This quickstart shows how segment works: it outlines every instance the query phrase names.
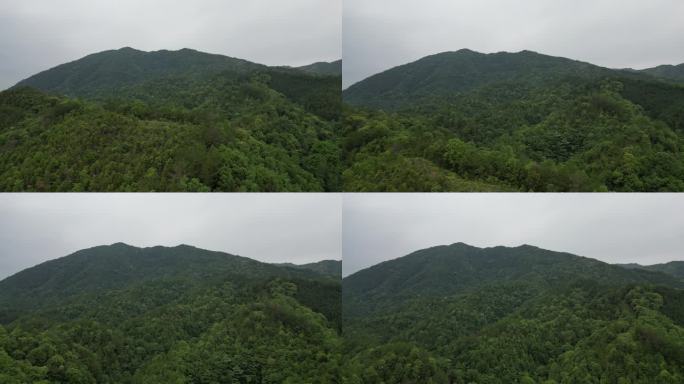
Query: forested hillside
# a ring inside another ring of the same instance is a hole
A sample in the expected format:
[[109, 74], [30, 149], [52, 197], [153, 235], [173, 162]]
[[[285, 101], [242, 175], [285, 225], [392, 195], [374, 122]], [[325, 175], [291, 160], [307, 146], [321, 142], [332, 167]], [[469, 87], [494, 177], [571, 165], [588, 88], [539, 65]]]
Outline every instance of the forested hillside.
[[125, 48], [97, 53], [43, 72], [21, 82], [15, 87], [0, 94], [0, 190], [11, 191], [328, 191], [340, 189], [340, 149], [336, 138], [339, 127], [341, 76], [310, 74], [303, 70], [264, 66], [242, 60], [190, 50], [146, 52]]
[[305, 269], [281, 267], [223, 253], [207, 251], [188, 246], [140, 248], [119, 244], [84, 250], [28, 269], [0, 282], [0, 382], [5, 383], [286, 383], [332, 383], [339, 376], [340, 332], [340, 279]]
[[559, 253], [528, 246], [514, 248], [498, 247], [481, 249], [459, 243], [424, 250], [362, 270], [343, 279], [344, 374], [346, 383], [546, 383], [680, 383], [684, 377], [684, 282], [664, 273], [624, 268], [565, 253]]
[[642, 70], [641, 72], [643, 72], [653, 76], [668, 80], [684, 83], [684, 64], [677, 65], [663, 65], [652, 68]]
[[303, 71], [315, 74], [322, 75], [327, 75], [342, 76], [342, 60], [338, 60], [333, 62], [317, 62], [309, 65], [298, 67], [297, 68]]
[[683, 280], [684, 280], [684, 261], [673, 261], [668, 263], [651, 265], [629, 264], [621, 264], [620, 266], [627, 268], [639, 269], [662, 272]]
[[351, 191], [510, 191], [684, 191], [684, 86], [655, 70], [641, 71], [613, 70], [563, 58], [547, 56], [532, 52], [483, 54], [467, 50], [434, 55], [380, 73], [351, 86], [343, 92], [344, 102], [344, 189]]
[[338, 260], [324, 260], [319, 262], [297, 265], [289, 263], [279, 264], [279, 265], [293, 268], [309, 270], [320, 273], [326, 275], [334, 276], [339, 277], [342, 275], [342, 262]]

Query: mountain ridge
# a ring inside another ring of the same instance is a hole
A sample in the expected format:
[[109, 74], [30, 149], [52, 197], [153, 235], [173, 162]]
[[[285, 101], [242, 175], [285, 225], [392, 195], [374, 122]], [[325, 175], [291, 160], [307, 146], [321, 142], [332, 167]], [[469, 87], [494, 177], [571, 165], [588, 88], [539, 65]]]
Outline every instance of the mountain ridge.
[[250, 382], [265, 376], [274, 382], [330, 382], [336, 371], [341, 320], [339, 280], [308, 271], [277, 266], [221, 252], [203, 250], [191, 245], [136, 247], [121, 242], [87, 248], [20, 273], [0, 282], [0, 381], [14, 383], [64, 383], [68, 382], [116, 384], [221, 381]]
[[47, 92], [60, 94], [71, 97], [91, 97], [103, 89], [109, 92], [118, 88], [154, 78], [169, 76], [191, 72], [193, 77], [202, 77], [224, 71], [230, 71], [242, 74], [255, 70], [269, 68], [264, 65], [233, 57], [202, 52], [192, 49], [145, 51], [126, 47], [118, 49], [107, 50], [90, 54], [80, 58], [40, 72], [20, 81], [11, 90], [23, 86], [30, 86]]
[[18, 313], [47, 305], [60, 305], [80, 296], [85, 292], [89, 294], [120, 289], [127, 286], [163, 279], [215, 280], [220, 281], [231, 277], [264, 279], [275, 277], [318, 279], [329, 279], [329, 276], [307, 269], [286, 268], [244, 257], [223, 252], [206, 250], [185, 244], [173, 247], [156, 246], [143, 248], [131, 246], [124, 243], [116, 243], [109, 245], [97, 246], [80, 250], [60, 258], [49, 260], [21, 271], [0, 281], [0, 319], [15, 317], [14, 313]]
[[[331, 139], [341, 111], [340, 87], [341, 77], [313, 75], [301, 70], [267, 66], [225, 56], [208, 54], [192, 50], [144, 52], [126, 48], [97, 53], [43, 72], [21, 82], [11, 89], [0, 92], [0, 145], [7, 150], [0, 151], [0, 189], [19, 191], [231, 191], [310, 191], [339, 190], [339, 146]], [[47, 162], [53, 163], [53, 172], [43, 173]], [[38, 162], [20, 160], [30, 157]]]
[[[411, 62], [396, 66], [370, 76], [350, 86], [343, 91], [343, 99], [350, 104], [393, 109], [401, 108], [411, 100], [415, 102], [421, 99], [465, 93], [492, 83], [518, 81], [538, 83], [558, 80], [568, 77], [574, 77], [595, 79], [603, 76], [616, 75], [639, 78], [642, 74], [626, 70], [608, 68], [582, 61], [559, 56], [546, 55], [530, 50], [507, 52], [482, 53], [468, 49], [453, 50], [428, 55]], [[378, 101], [373, 98], [388, 100]]]
[[293, 67], [302, 71], [314, 74], [322, 75], [341, 76], [342, 72], [342, 59], [331, 61], [328, 62], [324, 61], [315, 62], [307, 65], [297, 67]]
[[460, 242], [419, 250], [397, 259], [375, 265], [344, 278], [342, 292], [345, 345], [345, 374], [350, 382], [377, 382], [488, 383], [547, 383], [604, 381], [615, 382], [628, 376], [633, 383], [651, 383], [654, 377], [672, 378], [671, 383], [681, 381], [684, 338], [684, 283], [664, 273], [630, 269], [567, 253], [550, 251], [533, 246], [476, 248]]
[[666, 273], [682, 280], [684, 280], [684, 261], [676, 260], [668, 262], [656, 264], [646, 265], [642, 265], [637, 263], [621, 264], [615, 264], [627, 268], [640, 269], [652, 271], [656, 271]]
[[435, 297], [455, 295], [480, 289], [490, 284], [513, 283], [519, 281], [535, 281], [539, 284], [549, 287], [566, 285], [576, 279], [592, 279], [607, 285], [630, 282], [648, 284], [661, 283], [671, 286], [684, 288], [684, 281], [659, 271], [631, 270], [597, 260], [564, 252], [552, 251], [529, 245], [510, 247], [503, 246], [480, 248], [461, 243], [455, 243], [421, 249], [395, 259], [387, 260], [349, 275], [343, 278], [343, 298], [353, 301], [353, 305], [364, 310], [372, 310], [416, 297]]
[[[192, 57], [203, 62], [197, 63], [186, 62], [186, 70], [191, 69], [194, 65], [207, 71], [204, 75], [228, 70], [232, 70], [241, 73], [259, 70], [276, 69], [280, 68], [300, 71], [306, 73], [318, 75], [341, 75], [341, 59], [329, 62], [320, 61], [297, 67], [273, 65], [271, 66], [223, 54], [205, 52], [190, 48], [183, 48], [175, 50], [163, 49], [146, 51], [126, 46], [118, 49], [110, 49], [88, 54], [82, 57], [48, 68], [19, 81], [8, 89], [13, 89], [23, 86], [29, 86], [50, 92], [55, 92], [69, 96], [74, 96], [64, 83], [69, 83], [74, 81], [68, 78], [61, 84], [40, 85], [51, 77], [56, 76], [55, 72], [62, 75], [74, 66], [89, 67], [100, 67], [107, 66], [107, 60], [119, 60], [123, 58], [136, 60], [136, 65], [127, 68], [133, 71], [153, 72], [154, 68], [161, 71], [154, 76], [165, 76], [175, 74], [178, 70], [164, 69], [163, 60], [182, 62], [183, 57]], [[156, 68], [153, 64], [157, 64]]]

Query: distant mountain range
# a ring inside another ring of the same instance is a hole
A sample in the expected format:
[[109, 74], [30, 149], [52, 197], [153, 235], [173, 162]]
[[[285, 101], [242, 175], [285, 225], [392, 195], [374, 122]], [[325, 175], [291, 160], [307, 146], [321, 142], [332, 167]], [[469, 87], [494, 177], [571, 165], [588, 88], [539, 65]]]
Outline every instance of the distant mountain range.
[[668, 80], [684, 83], [684, 64], [677, 65], [662, 65], [652, 68], [641, 70], [641, 72], [646, 73], [655, 77]]
[[0, 382], [21, 382], [141, 383], [222, 381], [229, 378], [238, 382], [273, 380], [277, 382], [315, 382], [321, 378], [327, 382], [338, 375], [339, 333], [341, 328], [340, 277], [312, 271], [317, 264], [295, 268], [262, 263], [248, 258], [188, 246], [140, 248], [118, 243], [85, 249], [22, 271], [0, 282]]
[[75, 61], [63, 64], [39, 73], [19, 82], [15, 87], [27, 86], [51, 93], [74, 97], [86, 98], [100, 96], [104, 94], [115, 94], [126, 87], [155, 79], [179, 76], [198, 78], [205, 78], [220, 73], [247, 74], [252, 72], [277, 70], [284, 71], [300, 71], [320, 75], [341, 76], [341, 60], [332, 63], [320, 62], [298, 68], [270, 67], [245, 60], [217, 54], [206, 53], [187, 48], [175, 51], [163, 50], [147, 52], [127, 47], [116, 50], [109, 50], [89, 55]]
[[684, 261], [672, 261], [664, 264], [646, 265], [646, 266], [634, 263], [626, 264], [618, 264], [618, 265], [626, 268], [635, 269], [641, 269], [651, 271], [663, 272], [676, 277], [680, 279], [684, 280]]
[[589, 382], [601, 380], [611, 383], [628, 376], [633, 383], [651, 383], [654, 377], [665, 377], [676, 382], [684, 377], [682, 348], [684, 344], [684, 280], [666, 273], [626, 268], [570, 254], [550, 251], [531, 246], [479, 248], [460, 243], [417, 251], [397, 259], [386, 261], [343, 278], [343, 325], [346, 347], [344, 376], [360, 382], [431, 382], [435, 383], [478, 382], [496, 383]]

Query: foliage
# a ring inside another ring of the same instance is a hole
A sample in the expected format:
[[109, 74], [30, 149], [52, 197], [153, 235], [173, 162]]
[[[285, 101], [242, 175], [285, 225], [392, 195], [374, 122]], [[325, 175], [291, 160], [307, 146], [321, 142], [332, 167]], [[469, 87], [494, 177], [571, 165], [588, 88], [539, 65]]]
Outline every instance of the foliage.
[[[104, 283], [100, 288], [93, 280], [69, 283], [62, 281], [34, 308], [21, 308], [20, 317], [0, 327], [0, 377], [3, 383], [199, 383], [331, 383], [339, 374], [339, 279], [256, 262], [252, 260], [185, 247], [140, 249], [116, 245], [82, 252], [36, 268], [61, 268], [65, 275], [85, 277], [83, 272], [118, 267], [114, 273], [99, 277]], [[37, 270], [20, 276], [11, 283], [40, 287]], [[133, 272], [147, 265], [166, 268], [144, 280]], [[107, 281], [107, 276], [130, 276], [113, 283]], [[79, 286], [82, 293], [76, 294], [69, 287]]]
[[384, 190], [391, 191], [473, 190], [486, 191], [684, 191], [684, 87], [660, 81], [640, 73], [610, 70], [583, 63], [526, 52], [485, 55], [466, 50], [430, 56], [413, 63], [397, 67], [357, 83], [343, 92], [343, 98], [349, 105], [343, 111], [344, 189], [350, 191]]
[[630, 270], [571, 255], [544, 251], [533, 247], [481, 249], [455, 244], [448, 247], [432, 248], [358, 272], [343, 280], [344, 329], [345, 343], [343, 376], [346, 383], [396, 383], [417, 382], [450, 383], [675, 383], [684, 380], [684, 332], [681, 305], [684, 295], [681, 282], [664, 274]]
[[[147, 52], [125, 49], [99, 53], [39, 74], [22, 82], [16, 88], [0, 93], [0, 190], [14, 191], [328, 191], [340, 189], [340, 152], [335, 135], [340, 113], [339, 76], [310, 75], [295, 69], [272, 68], [222, 56], [206, 54], [190, 50]], [[51, 93], [83, 98], [77, 99], [40, 93], [24, 86], [31, 86]]]

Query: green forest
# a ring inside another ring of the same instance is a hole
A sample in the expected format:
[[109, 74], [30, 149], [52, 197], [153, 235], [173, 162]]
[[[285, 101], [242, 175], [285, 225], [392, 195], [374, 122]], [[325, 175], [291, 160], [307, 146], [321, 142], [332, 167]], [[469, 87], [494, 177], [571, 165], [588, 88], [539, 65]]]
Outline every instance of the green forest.
[[329, 260], [322, 269], [316, 264], [296, 268], [261, 263], [247, 258], [203, 250], [189, 246], [137, 248], [122, 243], [83, 250], [63, 258], [47, 262], [21, 272], [0, 282], [0, 382], [4, 384], [45, 383], [117, 383], [274, 383], [335, 383], [340, 374], [341, 332], [340, 277], [315, 270], [336, 271]]
[[609, 264], [569, 254], [549, 251], [530, 246], [478, 248], [458, 243], [418, 251], [406, 256], [365, 269], [343, 279], [343, 382], [350, 384], [400, 383], [557, 384], [617, 383], [622, 384], [680, 383], [684, 381], [684, 281], [681, 276]]
[[360, 271], [340, 280], [341, 262], [329, 260], [303, 265], [262, 263], [251, 259], [187, 246], [139, 248], [119, 243], [87, 249], [31, 267], [0, 281], [0, 382], [10, 384], [39, 383], [236, 383], [451, 384], [464, 383], [621, 384], [682, 383], [684, 371], [684, 261], [644, 267], [636, 264], [616, 265], [530, 246], [478, 248], [461, 243], [425, 249]]
[[340, 149], [336, 137], [340, 122], [341, 63], [317, 63], [301, 68], [269, 67], [238, 59], [190, 50], [145, 52], [123, 47], [119, 50], [101, 52], [38, 74], [0, 93], [0, 191], [17, 191], [336, 191], [341, 189]]
[[437, 54], [385, 71], [354, 84], [343, 92], [343, 186], [348, 191], [673, 191], [684, 191], [684, 66], [664, 66], [642, 71], [608, 69], [581, 62], [531, 52], [483, 54], [467, 50]]
[[684, 66], [661, 66], [644, 70], [611, 70], [586, 63], [531, 52], [483, 54], [467, 50], [437, 54], [382, 72], [341, 90], [341, 61], [314, 63], [300, 68], [270, 67], [235, 58], [190, 50], [143, 52], [129, 47], [94, 54], [37, 74], [0, 93], [0, 191], [18, 191], [444, 191], [684, 191]]

